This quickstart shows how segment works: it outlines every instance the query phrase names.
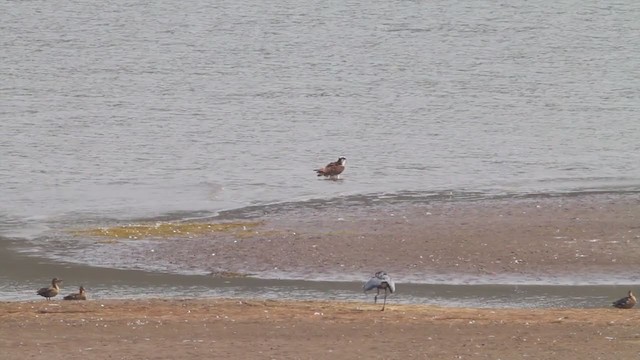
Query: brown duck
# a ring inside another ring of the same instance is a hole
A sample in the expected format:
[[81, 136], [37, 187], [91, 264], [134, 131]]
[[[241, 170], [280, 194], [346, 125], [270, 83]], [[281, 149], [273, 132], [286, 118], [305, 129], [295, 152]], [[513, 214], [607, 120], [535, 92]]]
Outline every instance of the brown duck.
[[346, 157], [339, 157], [336, 162], [331, 162], [324, 167], [319, 169], [315, 169], [317, 176], [322, 176], [329, 177], [333, 178], [340, 175], [345, 169], [346, 165]]
[[57, 296], [59, 292], [60, 288], [58, 284], [62, 282], [62, 280], [61, 279], [53, 278], [51, 284], [51, 286], [49, 287], [42, 288], [37, 291], [37, 294], [44, 297], [48, 300], [53, 297]]
[[77, 293], [70, 294], [64, 297], [63, 299], [66, 300], [85, 300], [87, 299], [85, 290], [83, 286], [80, 286], [79, 288], [79, 292]]
[[631, 290], [628, 291], [628, 296], [622, 298], [614, 302], [613, 301], [613, 306], [617, 308], [624, 309], [630, 309], [634, 307], [636, 305], [637, 301], [636, 297], [633, 294]]

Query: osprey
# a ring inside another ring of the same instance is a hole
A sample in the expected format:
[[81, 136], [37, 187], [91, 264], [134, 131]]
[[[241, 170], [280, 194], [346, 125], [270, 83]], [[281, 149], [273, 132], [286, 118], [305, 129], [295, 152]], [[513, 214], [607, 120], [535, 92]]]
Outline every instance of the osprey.
[[323, 176], [332, 178], [341, 174], [345, 170], [346, 158], [340, 156], [336, 162], [331, 162], [324, 167], [319, 169], [315, 169], [317, 176]]

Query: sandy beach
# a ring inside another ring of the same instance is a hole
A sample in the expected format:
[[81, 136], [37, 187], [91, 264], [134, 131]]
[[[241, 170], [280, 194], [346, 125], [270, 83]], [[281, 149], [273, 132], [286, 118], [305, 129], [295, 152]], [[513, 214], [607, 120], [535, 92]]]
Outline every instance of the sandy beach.
[[[179, 358], [272, 359], [397, 359], [404, 358], [435, 359], [552, 359], [564, 358], [611, 359], [636, 358], [640, 353], [640, 315], [636, 309], [618, 311], [605, 302], [592, 309], [571, 308], [545, 309], [473, 308], [438, 307], [427, 304], [408, 305], [391, 302], [383, 313], [373, 303], [236, 299], [141, 299], [136, 300], [96, 299], [80, 302], [38, 300], [0, 303], [0, 344], [7, 359], [31, 358], [36, 359], [175, 359]], [[128, 257], [160, 266], [168, 262], [186, 269], [207, 269], [215, 276], [294, 274], [311, 278], [341, 273], [348, 277], [365, 277], [382, 268], [401, 280], [433, 276], [471, 276], [485, 279], [571, 276], [637, 280], [635, 270], [640, 252], [639, 195], [597, 195], [411, 204], [391, 204], [369, 207], [332, 207], [269, 211], [257, 219], [222, 222], [227, 225], [183, 238], [154, 235], [148, 245], [155, 251], [130, 252]], [[102, 234], [98, 240], [112, 247], [132, 241]]]
[[22, 302], [0, 303], [0, 346], [3, 350], [3, 359], [184, 359], [208, 358], [229, 359], [547, 359], [631, 359], [640, 356], [640, 313], [635, 310], [600, 309], [578, 310], [574, 309], [538, 310], [441, 308], [424, 305], [392, 305], [382, 313], [376, 305], [360, 303], [319, 302], [247, 301], [213, 299], [209, 300], [92, 300], [84, 302]]

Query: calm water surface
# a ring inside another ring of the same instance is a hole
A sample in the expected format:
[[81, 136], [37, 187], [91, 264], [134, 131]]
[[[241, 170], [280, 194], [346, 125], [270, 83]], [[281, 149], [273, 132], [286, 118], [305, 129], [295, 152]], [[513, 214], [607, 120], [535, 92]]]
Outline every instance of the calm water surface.
[[[440, 192], [494, 194], [559, 193], [596, 190], [613, 191], [640, 191], [640, 7], [636, 1], [624, 0], [609, 4], [593, 1], [273, 1], [263, 2], [158, 0], [154, 2], [114, 1], [96, 3], [33, 1], [6, 1], [0, 4], [0, 135], [0, 234], [6, 238], [45, 241], [49, 230], [103, 222], [162, 217], [170, 219], [210, 216], [220, 211], [255, 205], [359, 195], [371, 197]], [[348, 157], [348, 167], [340, 182], [317, 181], [312, 170], [342, 155]]]

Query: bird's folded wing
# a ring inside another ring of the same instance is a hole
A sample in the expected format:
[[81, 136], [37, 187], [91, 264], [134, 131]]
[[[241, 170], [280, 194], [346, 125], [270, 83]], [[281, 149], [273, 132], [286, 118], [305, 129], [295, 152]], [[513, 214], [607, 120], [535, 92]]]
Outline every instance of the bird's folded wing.
[[382, 280], [381, 279], [376, 277], [373, 277], [363, 285], [364, 292], [378, 288], [381, 284]]

